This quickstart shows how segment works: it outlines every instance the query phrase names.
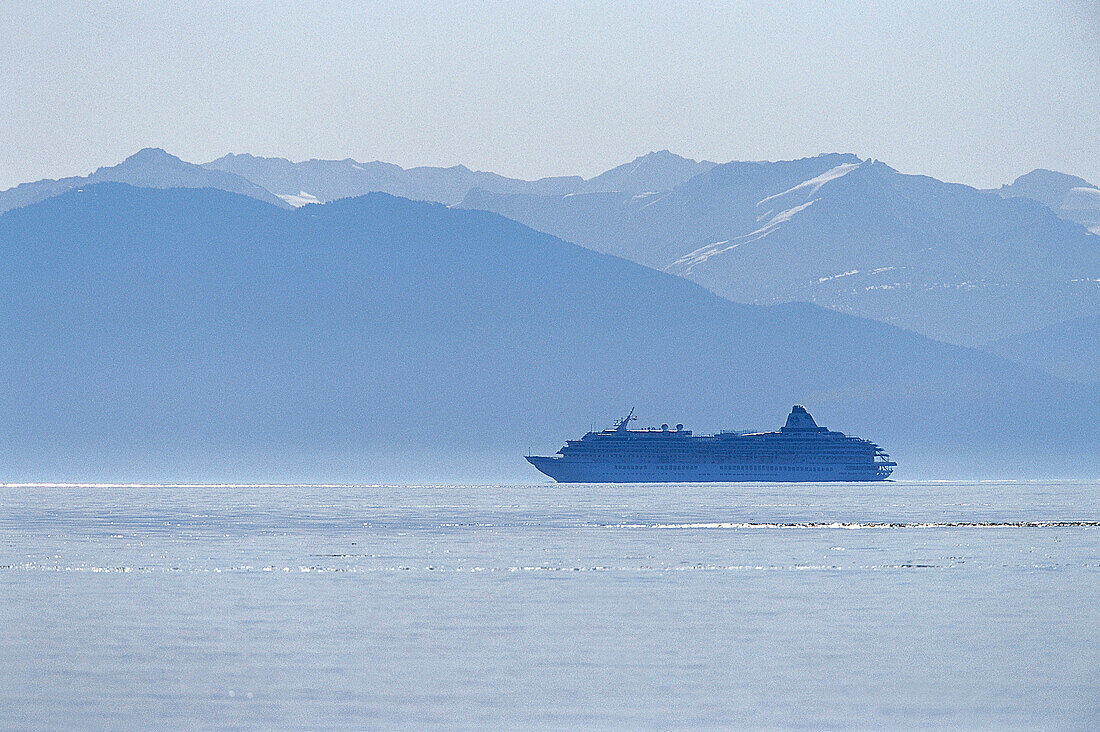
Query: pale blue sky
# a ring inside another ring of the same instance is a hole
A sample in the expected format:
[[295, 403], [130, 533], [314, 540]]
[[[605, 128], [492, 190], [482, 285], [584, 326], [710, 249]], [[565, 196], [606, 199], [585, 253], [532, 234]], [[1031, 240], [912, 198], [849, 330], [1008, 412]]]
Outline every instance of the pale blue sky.
[[901, 170], [982, 186], [995, 186], [1037, 166], [1065, 170], [1100, 184], [1100, 4], [1097, 0], [897, 3], [470, 2], [390, 3], [240, 2], [55, 2], [0, 0], [0, 188], [43, 177], [84, 174], [147, 146], [160, 146], [190, 161], [205, 161], [231, 151], [277, 156], [380, 159], [407, 166], [458, 164], [523, 177], [576, 173], [590, 175], [656, 148], [714, 160], [790, 158], [838, 150], [881, 159]]

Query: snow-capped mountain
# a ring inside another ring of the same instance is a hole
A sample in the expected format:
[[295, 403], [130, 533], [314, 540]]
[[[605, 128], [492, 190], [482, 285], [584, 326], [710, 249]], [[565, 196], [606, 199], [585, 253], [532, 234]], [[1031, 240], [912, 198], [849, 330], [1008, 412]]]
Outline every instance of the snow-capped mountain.
[[233, 154], [198, 167], [159, 150], [144, 150], [116, 166], [103, 168], [89, 176], [28, 184], [0, 193], [0, 212], [98, 181], [121, 181], [148, 187], [213, 187], [290, 208], [378, 191], [409, 198], [489, 210], [571, 242], [686, 277], [733, 301], [761, 304], [806, 301], [911, 329], [940, 340], [976, 346], [1100, 313], [1100, 238], [1081, 227], [1100, 220], [1100, 191], [1081, 178], [1037, 170], [996, 191], [982, 191], [921, 176], [904, 175], [884, 164], [848, 154], [826, 154], [793, 161], [712, 163], [687, 159], [665, 151], [649, 153], [588, 180], [575, 176], [526, 181], [462, 168], [403, 168], [388, 163], [314, 160], [300, 162]]
[[145, 148], [116, 165], [100, 168], [88, 176], [63, 178], [56, 180], [49, 179], [23, 184], [0, 192], [0, 212], [34, 203], [85, 185], [107, 182], [119, 182], [147, 188], [212, 188], [245, 195], [282, 206], [287, 204], [262, 187], [230, 172], [212, 169], [186, 162], [158, 148]]
[[755, 202], [795, 187], [834, 168], [860, 162], [854, 155], [831, 154], [800, 160], [775, 163], [735, 162], [715, 166], [667, 190], [641, 193], [602, 191], [559, 196], [544, 196], [533, 194], [496, 194], [483, 190], [470, 191], [462, 206], [490, 210], [595, 250], [625, 257], [661, 270], [702, 245], [720, 241], [731, 232], [748, 233], [762, 226]]
[[474, 190], [463, 205], [494, 211], [576, 243], [687, 277], [734, 301], [762, 304], [802, 300], [904, 327], [950, 342], [973, 345], [1100, 311], [1100, 239], [1031, 200], [1012, 198], [922, 176], [903, 175], [883, 163], [847, 155], [830, 154], [795, 161], [721, 164], [666, 192], [647, 196], [612, 194], [560, 196], [504, 195]]

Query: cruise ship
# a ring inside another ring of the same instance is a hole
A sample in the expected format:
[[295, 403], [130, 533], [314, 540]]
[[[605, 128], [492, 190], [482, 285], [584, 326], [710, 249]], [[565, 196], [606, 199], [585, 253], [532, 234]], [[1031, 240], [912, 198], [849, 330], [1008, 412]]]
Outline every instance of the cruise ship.
[[629, 423], [636, 418], [632, 411], [609, 429], [585, 434], [581, 439], [568, 441], [554, 456], [526, 456], [527, 460], [541, 472], [559, 482], [733, 482], [756, 481], [814, 482], [821, 481], [881, 481], [888, 478], [896, 465], [885, 451], [873, 442], [820, 427], [804, 407], [796, 404], [787, 418], [785, 425], [777, 432], [722, 432], [711, 435], [694, 435], [680, 424], [671, 429], [666, 423], [659, 428], [629, 429]]

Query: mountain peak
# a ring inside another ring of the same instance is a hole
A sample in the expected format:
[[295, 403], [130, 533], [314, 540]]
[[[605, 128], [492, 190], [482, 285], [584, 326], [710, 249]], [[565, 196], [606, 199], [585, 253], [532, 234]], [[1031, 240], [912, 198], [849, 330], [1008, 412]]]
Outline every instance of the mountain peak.
[[172, 155], [161, 148], [151, 147], [146, 147], [133, 154], [124, 160], [124, 162], [139, 161], [169, 161], [182, 162], [182, 160], [176, 156]]
[[1048, 188], [1057, 188], [1067, 190], [1078, 187], [1095, 188], [1096, 186], [1079, 177], [1064, 173], [1047, 169], [1038, 168], [1018, 177], [1012, 184], [1002, 187], [1002, 189], [1009, 188], [1031, 189]]
[[148, 147], [140, 150], [115, 165], [100, 167], [89, 176], [67, 178], [59, 181], [45, 180], [23, 185], [0, 195], [0, 212], [34, 203], [80, 186], [108, 182], [126, 183], [132, 186], [150, 188], [214, 188], [255, 198], [280, 207], [289, 207], [286, 203], [265, 189], [235, 174], [186, 162], [160, 148]]
[[656, 151], [652, 151], [636, 157], [629, 165], [650, 164], [660, 164], [673, 165], [680, 164], [697, 165], [701, 162], [673, 153], [668, 148]]
[[1006, 198], [1022, 197], [1034, 200], [1044, 205], [1062, 218], [1082, 225], [1094, 233], [1100, 233], [1100, 190], [1094, 185], [1079, 177], [1046, 169], [1036, 169], [1019, 177], [1011, 184], [1003, 186], [995, 192]]
[[871, 158], [864, 159], [853, 153], [847, 152], [843, 153], [839, 152], [825, 152], [805, 158], [801, 160], [827, 160], [832, 161], [836, 164], [871, 164], [881, 162]]
[[[243, 161], [262, 160], [265, 159], [249, 153], [227, 153], [221, 157], [208, 163], [204, 163], [202, 167], [216, 167], [215, 164], [224, 161], [228, 161], [239, 160]], [[148, 148], [145, 150], [149, 150], [152, 148]]]
[[595, 192], [616, 191], [635, 194], [671, 189], [691, 178], [714, 167], [715, 163], [707, 161], [698, 161], [680, 156], [665, 149], [658, 151], [653, 151], [637, 157], [633, 161], [613, 168], [589, 180], [588, 189]]
[[105, 166], [97, 169], [93, 176], [111, 173], [119, 173], [133, 171], [140, 171], [147, 172], [186, 167], [192, 165], [160, 148], [149, 147], [142, 149], [126, 158], [119, 164], [112, 166]]

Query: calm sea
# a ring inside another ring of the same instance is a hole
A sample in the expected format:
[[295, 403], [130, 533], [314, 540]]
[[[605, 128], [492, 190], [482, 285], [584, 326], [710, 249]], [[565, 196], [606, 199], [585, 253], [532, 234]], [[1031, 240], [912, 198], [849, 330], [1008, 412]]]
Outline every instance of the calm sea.
[[988, 482], [855, 485], [423, 486], [76, 486], [0, 487], [0, 725], [14, 729], [165, 728], [564, 728], [827, 727], [1100, 728], [1100, 482]]

